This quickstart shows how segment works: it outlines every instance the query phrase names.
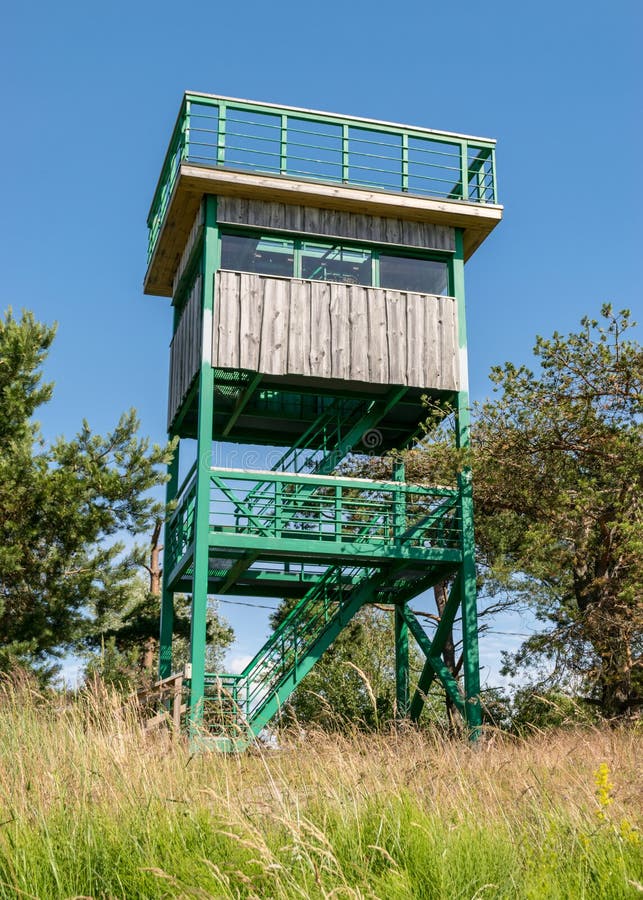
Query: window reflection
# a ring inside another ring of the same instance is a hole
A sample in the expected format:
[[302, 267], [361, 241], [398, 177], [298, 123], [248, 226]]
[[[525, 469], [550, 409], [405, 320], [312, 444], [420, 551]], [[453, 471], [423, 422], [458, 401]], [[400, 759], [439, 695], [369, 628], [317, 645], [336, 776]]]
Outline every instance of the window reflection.
[[[376, 284], [383, 288], [427, 294], [446, 295], [449, 291], [447, 262], [383, 252], [373, 254], [370, 249], [349, 247], [339, 244], [305, 241], [299, 244], [298, 262], [295, 267], [295, 241], [274, 236], [223, 234], [222, 239], [222, 252], [221, 267], [228, 270], [249, 272], [290, 278], [294, 277], [368, 286]], [[379, 261], [379, 282], [374, 276]]]
[[294, 242], [290, 240], [264, 237], [251, 237], [236, 235], [222, 235], [222, 252], [221, 267], [225, 269], [288, 277], [294, 277]]
[[400, 256], [380, 254], [380, 287], [413, 292], [446, 295], [448, 291], [448, 270], [446, 262]]
[[346, 248], [340, 245], [332, 246], [306, 242], [302, 244], [301, 261], [301, 278], [367, 285], [372, 285], [372, 255], [370, 251]]

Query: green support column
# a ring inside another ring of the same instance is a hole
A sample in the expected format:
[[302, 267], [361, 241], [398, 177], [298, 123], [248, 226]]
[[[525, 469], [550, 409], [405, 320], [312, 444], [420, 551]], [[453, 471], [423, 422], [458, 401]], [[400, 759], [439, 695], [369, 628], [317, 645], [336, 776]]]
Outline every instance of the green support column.
[[214, 275], [219, 265], [220, 252], [218, 228], [216, 218], [216, 197], [206, 196], [206, 203], [202, 269], [202, 358], [199, 379], [199, 397], [196, 488], [194, 562], [190, 656], [191, 669], [190, 696], [190, 725], [192, 734], [203, 719], [203, 703], [205, 683], [206, 622], [208, 586], [210, 477], [213, 431], [214, 371], [211, 364], [212, 342], [212, 323], [214, 299]]
[[[164, 564], [163, 571], [163, 580], [160, 616], [159, 661], [159, 678], [163, 679], [172, 674], [172, 642], [174, 613], [173, 592], [168, 590], [167, 581], [169, 576], [169, 572]], [[170, 503], [176, 496], [178, 485], [179, 459], [179, 444], [177, 439], [174, 455], [168, 466], [168, 481], [166, 487], [166, 505]], [[164, 533], [164, 546], [168, 547], [168, 527], [166, 521]]]
[[[401, 719], [407, 717], [410, 703], [409, 690], [409, 671], [408, 628], [404, 616], [404, 604], [400, 603], [395, 605], [395, 657], [397, 718]], [[405, 495], [400, 491], [394, 502], [394, 532], [396, 544], [406, 527]], [[392, 475], [394, 481], [405, 482], [405, 465], [400, 459], [394, 459]]]
[[407, 717], [410, 705], [409, 682], [409, 661], [408, 628], [404, 615], [404, 604], [396, 604], [395, 609], [395, 657], [397, 718], [401, 720]]
[[[474, 740], [478, 737], [482, 718], [480, 699], [480, 688], [475, 551], [473, 508], [473, 495], [470, 469], [464, 469], [459, 476], [461, 528], [461, 543], [463, 558], [459, 583], [462, 614], [463, 662], [466, 718], [470, 736]], [[453, 289], [457, 301], [461, 388], [457, 396], [456, 444], [461, 448], [469, 446], [470, 419], [468, 384], [466, 320], [465, 311], [463, 237], [461, 229], [456, 229], [456, 250], [453, 261]]]

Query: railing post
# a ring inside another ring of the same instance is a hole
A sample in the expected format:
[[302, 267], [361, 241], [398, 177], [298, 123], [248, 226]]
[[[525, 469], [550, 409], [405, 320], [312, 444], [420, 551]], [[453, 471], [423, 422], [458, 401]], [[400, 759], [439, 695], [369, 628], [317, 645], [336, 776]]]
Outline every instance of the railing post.
[[288, 123], [288, 119], [287, 115], [283, 114], [281, 115], [280, 134], [280, 174], [287, 174], [288, 139], [287, 135]]
[[218, 125], [217, 138], [217, 165], [225, 165], [226, 121], [226, 113], [227, 107], [222, 101], [219, 105]]
[[334, 489], [334, 522], [335, 540], [337, 541], [341, 540], [343, 536], [342, 521], [342, 489], [341, 485], [336, 485]]
[[481, 158], [477, 171], [477, 179], [476, 183], [477, 189], [477, 198], [479, 203], [485, 203], [485, 177], [484, 166], [485, 160]]
[[464, 201], [468, 199], [468, 150], [468, 145], [466, 141], [462, 141], [460, 144], [460, 159], [461, 181], [462, 191], [461, 196]]
[[349, 159], [349, 126], [343, 123], [342, 128], [342, 183], [348, 183], [350, 174]]
[[283, 501], [282, 482], [275, 482], [274, 487], [275, 491], [274, 514], [274, 531], [276, 537], [281, 537], [283, 526]]
[[[404, 533], [406, 516], [406, 495], [403, 489], [399, 488], [394, 488], [393, 503], [393, 540], [396, 546], [401, 544], [401, 535]], [[403, 460], [397, 459], [393, 461], [393, 469], [392, 476], [394, 481], [403, 483], [405, 478], [405, 466]]]
[[409, 172], [409, 155], [408, 134], [403, 132], [402, 139], [402, 161], [401, 184], [401, 188], [402, 192], [408, 192]]
[[183, 145], [182, 147], [181, 158], [187, 160], [189, 159], [190, 131], [190, 124], [191, 102], [186, 100], [182, 132], [183, 130]]

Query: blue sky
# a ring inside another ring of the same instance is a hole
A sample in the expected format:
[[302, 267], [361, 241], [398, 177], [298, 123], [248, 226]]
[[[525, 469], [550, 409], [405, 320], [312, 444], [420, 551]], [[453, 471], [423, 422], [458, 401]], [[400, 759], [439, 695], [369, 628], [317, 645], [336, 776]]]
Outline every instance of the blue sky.
[[[4, 120], [0, 145], [0, 268], [3, 276], [2, 307], [32, 308], [40, 319], [60, 324], [45, 374], [56, 382], [55, 398], [39, 415], [46, 438], [74, 433], [84, 415], [98, 432], [112, 427], [121, 411], [134, 405], [140, 413], [143, 433], [164, 440], [170, 318], [169, 300], [142, 295], [146, 255], [146, 216], [183, 90], [188, 89], [318, 109], [498, 138], [498, 186], [506, 218], [466, 267], [472, 397], [480, 400], [488, 390], [487, 373], [493, 363], [528, 359], [535, 335], [574, 329], [583, 313], [596, 313], [606, 299], [641, 313], [641, 197], [643, 7], [634, 0], [482, 3], [436, 4], [411, 0], [397, 6], [330, 0], [318, 7], [286, 0], [279, 4], [169, 3], [165, 1], [27, 3], [5, 5], [0, 41], [0, 91]], [[248, 610], [229, 608], [241, 638], [240, 655], [253, 651], [266, 623], [258, 616], [248, 628]], [[492, 668], [495, 649], [484, 650]]]

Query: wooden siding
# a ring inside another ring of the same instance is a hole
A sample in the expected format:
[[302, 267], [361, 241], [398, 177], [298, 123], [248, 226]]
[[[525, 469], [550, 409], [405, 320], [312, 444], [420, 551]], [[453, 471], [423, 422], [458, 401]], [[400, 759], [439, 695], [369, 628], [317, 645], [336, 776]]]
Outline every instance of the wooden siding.
[[403, 219], [423, 223], [429, 222], [442, 227], [463, 229], [464, 261], [470, 257], [502, 219], [503, 207], [499, 205], [471, 203], [453, 200], [441, 200], [409, 194], [392, 193], [360, 187], [305, 181], [273, 175], [234, 171], [182, 163], [165, 218], [144, 281], [144, 293], [172, 297], [172, 284], [177, 265], [204, 195], [209, 194], [219, 197], [252, 198], [263, 202], [280, 203], [330, 210], [341, 210], [356, 215]]
[[180, 281], [184, 273], [194, 247], [200, 236], [204, 221], [204, 204], [201, 204], [196, 214], [193, 224], [187, 237], [186, 243], [179, 262], [173, 281], [172, 295], [175, 295]]
[[295, 233], [378, 243], [441, 251], [455, 252], [455, 236], [453, 228], [429, 223], [336, 210], [230, 197], [220, 197], [218, 203], [218, 219], [220, 223], [251, 226], [258, 228], [285, 231]]
[[195, 376], [199, 371], [202, 354], [201, 274], [196, 279], [180, 319], [170, 346], [170, 375], [168, 409], [168, 427], [172, 423], [186, 395]]
[[235, 272], [217, 272], [213, 338], [213, 366], [229, 369], [243, 369], [273, 375], [285, 375], [452, 390], [459, 388], [456, 307], [454, 298], [412, 293], [331, 282], [306, 281]]

